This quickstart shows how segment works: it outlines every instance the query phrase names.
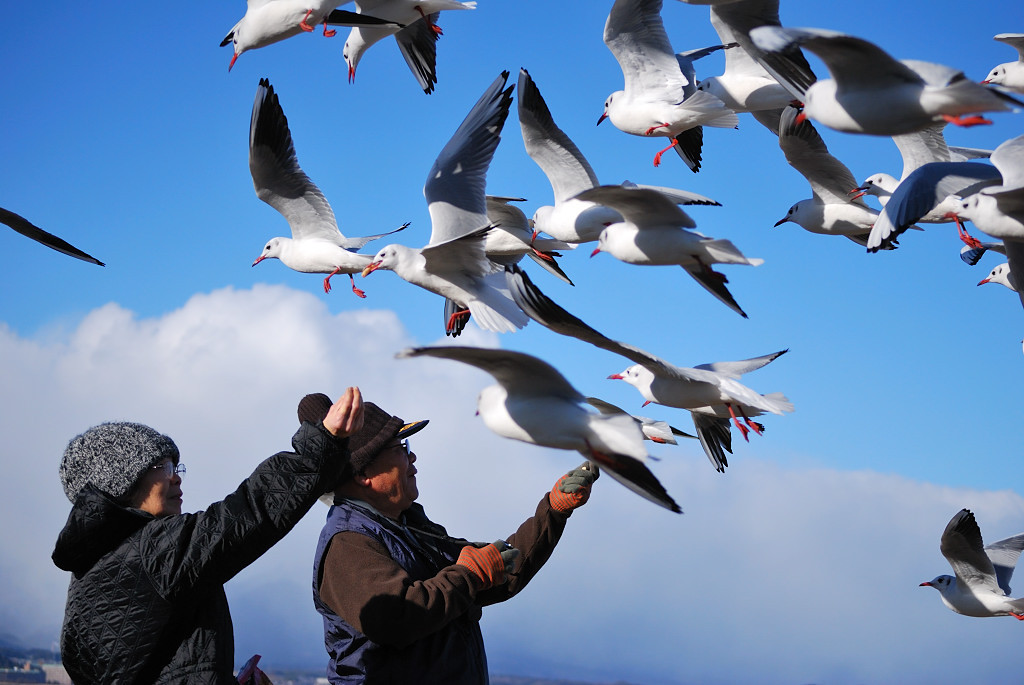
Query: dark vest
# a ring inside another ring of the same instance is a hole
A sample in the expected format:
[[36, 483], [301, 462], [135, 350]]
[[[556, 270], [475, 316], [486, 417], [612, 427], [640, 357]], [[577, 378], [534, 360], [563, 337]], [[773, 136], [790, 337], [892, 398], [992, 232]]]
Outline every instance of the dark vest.
[[[456, 684], [478, 685], [488, 683], [486, 660], [479, 624], [481, 613], [478, 607], [446, 625], [442, 629], [408, 646], [397, 648], [374, 643], [332, 611], [319, 597], [321, 567], [330, 538], [339, 533], [349, 531], [369, 536], [383, 544], [393, 558], [409, 575], [412, 581], [422, 581], [434, 577], [439, 571], [455, 562], [461, 546], [421, 535], [417, 536], [394, 521], [358, 505], [343, 502], [330, 508], [318, 542], [313, 571], [313, 595], [315, 608], [323, 616], [325, 643], [330, 659], [327, 676], [333, 685], [360, 683], [374, 685], [379, 683]], [[414, 504], [418, 517], [426, 518], [418, 504]]]

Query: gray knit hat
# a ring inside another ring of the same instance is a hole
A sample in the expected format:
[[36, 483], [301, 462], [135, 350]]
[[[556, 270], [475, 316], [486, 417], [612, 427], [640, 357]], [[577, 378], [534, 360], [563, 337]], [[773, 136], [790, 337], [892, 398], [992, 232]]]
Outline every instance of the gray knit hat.
[[115, 498], [125, 495], [148, 468], [167, 458], [178, 464], [179, 452], [174, 442], [168, 437], [145, 425], [128, 422], [108, 422], [91, 428], [71, 440], [65, 450], [59, 469], [59, 474], [65, 493], [73, 504], [81, 491], [88, 482]]

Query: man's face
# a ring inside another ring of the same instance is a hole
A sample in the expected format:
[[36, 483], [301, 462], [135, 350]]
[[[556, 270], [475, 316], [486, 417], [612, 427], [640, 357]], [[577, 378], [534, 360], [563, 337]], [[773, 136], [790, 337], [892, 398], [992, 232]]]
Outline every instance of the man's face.
[[368, 480], [373, 499], [370, 503], [383, 514], [395, 519], [412, 504], [418, 497], [416, 478], [417, 469], [414, 465], [417, 456], [411, 450], [407, 451], [408, 441], [400, 441], [396, 438], [383, 448], [379, 454], [364, 471], [364, 476]]

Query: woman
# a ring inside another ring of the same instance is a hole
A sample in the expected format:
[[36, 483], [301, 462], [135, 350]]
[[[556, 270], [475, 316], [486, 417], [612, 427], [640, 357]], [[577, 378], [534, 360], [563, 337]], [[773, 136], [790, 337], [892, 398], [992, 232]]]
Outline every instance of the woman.
[[281, 452], [264, 461], [232, 494], [199, 513], [182, 514], [181, 464], [177, 447], [169, 438], [141, 423], [107, 423], [92, 428], [70, 441], [60, 465], [60, 478], [73, 507], [52, 556], [57, 567], [72, 572], [61, 639], [62, 661], [76, 685], [92, 683], [235, 683], [232, 623], [223, 584], [281, 539], [319, 498], [343, 477], [349, 461], [347, 437], [362, 426], [363, 410], [359, 388], [348, 388], [319, 425], [304, 423], [291, 441], [295, 452]]

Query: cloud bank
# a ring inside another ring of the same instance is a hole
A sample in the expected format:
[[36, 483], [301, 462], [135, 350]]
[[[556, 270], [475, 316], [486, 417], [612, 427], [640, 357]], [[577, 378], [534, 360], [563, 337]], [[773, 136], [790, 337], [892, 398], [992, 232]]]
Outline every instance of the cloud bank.
[[[949, 569], [938, 550], [938, 537], [949, 518], [962, 506], [975, 510], [988, 542], [1024, 530], [1024, 499], [1018, 493], [956, 489], [874, 472], [781, 468], [773, 463], [768, 442], [755, 459], [743, 454], [724, 476], [713, 472], [695, 442], [656, 448], [652, 469], [687, 513], [680, 517], [653, 506], [606, 477], [598, 481], [590, 504], [576, 513], [548, 566], [518, 598], [485, 611], [484, 628], [492, 672], [651, 683], [956, 682], [1004, 677], [1008, 663], [991, 656], [1018, 652], [1020, 626], [1012, 619], [971, 619], [948, 612], [933, 590], [916, 586]], [[485, 541], [511, 533], [560, 474], [579, 463], [579, 455], [514, 443], [491, 434], [474, 415], [476, 395], [490, 377], [464, 365], [434, 360], [394, 360], [396, 350], [433, 341], [414, 340], [392, 311], [329, 312], [315, 296], [279, 286], [256, 286], [249, 290], [224, 289], [193, 297], [178, 310], [143, 320], [114, 303], [94, 310], [70, 328], [24, 339], [0, 323], [1, 377], [0, 460], [7, 486], [0, 502], [0, 626], [32, 646], [49, 646], [59, 634], [68, 577], [49, 562], [53, 543], [70, 509], [56, 475], [60, 455], [69, 438], [102, 420], [140, 420], [175, 438], [189, 469], [184, 484], [186, 509], [198, 510], [230, 491], [266, 456], [289, 447], [297, 399], [309, 392], [338, 393], [356, 383], [369, 399], [407, 419], [430, 418], [430, 427], [415, 437], [423, 506], [454, 534]], [[312, 549], [327, 508], [317, 505], [285, 540], [228, 584], [239, 660], [259, 651], [268, 667], [324, 664], [320, 617], [313, 611], [309, 590]], [[491, 347], [498, 339], [470, 327], [461, 342]]]

